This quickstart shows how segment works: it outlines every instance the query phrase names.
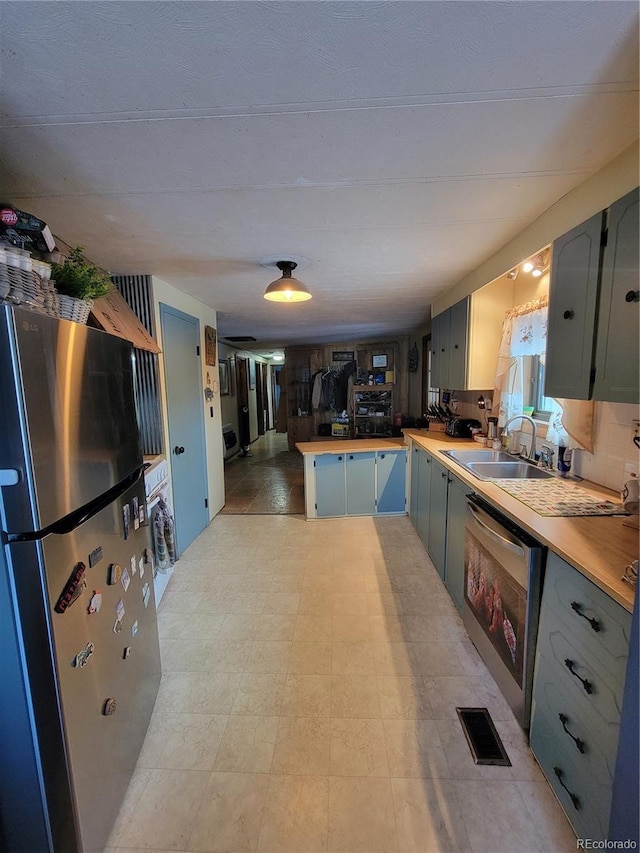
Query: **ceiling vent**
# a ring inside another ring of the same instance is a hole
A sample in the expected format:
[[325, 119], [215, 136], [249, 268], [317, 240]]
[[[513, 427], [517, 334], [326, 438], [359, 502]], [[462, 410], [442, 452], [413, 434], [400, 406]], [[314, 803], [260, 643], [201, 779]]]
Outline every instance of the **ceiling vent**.
[[252, 336], [243, 336], [230, 336], [225, 338], [226, 341], [235, 342], [233, 343], [242, 342], [249, 342], [258, 340]]

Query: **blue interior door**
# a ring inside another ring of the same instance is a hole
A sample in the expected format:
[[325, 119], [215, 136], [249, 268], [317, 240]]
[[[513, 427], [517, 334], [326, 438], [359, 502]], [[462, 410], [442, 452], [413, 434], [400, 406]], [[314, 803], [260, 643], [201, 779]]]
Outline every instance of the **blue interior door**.
[[165, 305], [160, 305], [170, 447], [168, 455], [171, 459], [173, 496], [177, 546], [180, 552], [184, 551], [208, 523], [205, 441], [201, 392], [202, 377], [199, 351], [200, 339], [199, 320]]

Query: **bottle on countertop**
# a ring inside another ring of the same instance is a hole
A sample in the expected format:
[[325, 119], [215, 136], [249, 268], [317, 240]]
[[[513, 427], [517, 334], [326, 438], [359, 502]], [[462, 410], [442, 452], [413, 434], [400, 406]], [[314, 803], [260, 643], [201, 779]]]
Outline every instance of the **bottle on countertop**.
[[559, 445], [558, 450], [558, 470], [561, 477], [566, 477], [571, 469], [572, 454], [572, 450], [562, 445]]

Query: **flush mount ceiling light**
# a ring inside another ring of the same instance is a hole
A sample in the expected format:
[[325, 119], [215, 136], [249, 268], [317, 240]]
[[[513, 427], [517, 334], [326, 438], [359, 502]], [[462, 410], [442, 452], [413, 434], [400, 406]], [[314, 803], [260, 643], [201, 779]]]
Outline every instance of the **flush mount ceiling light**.
[[304, 284], [300, 281], [292, 276], [292, 272], [297, 266], [297, 262], [282, 260], [275, 264], [282, 272], [282, 277], [271, 282], [267, 287], [264, 294], [266, 300], [277, 302], [299, 302], [311, 299], [312, 295]]

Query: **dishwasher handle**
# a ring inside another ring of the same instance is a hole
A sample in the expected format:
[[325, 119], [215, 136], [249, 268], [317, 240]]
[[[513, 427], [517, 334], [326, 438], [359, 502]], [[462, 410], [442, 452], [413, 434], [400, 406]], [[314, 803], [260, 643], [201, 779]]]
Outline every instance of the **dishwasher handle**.
[[498, 542], [502, 548], [508, 550], [522, 558], [525, 558], [525, 549], [521, 546], [502, 536], [490, 527], [481, 519], [479, 510], [471, 503], [467, 503], [467, 507], [471, 517], [475, 523], [482, 527], [486, 534]]

